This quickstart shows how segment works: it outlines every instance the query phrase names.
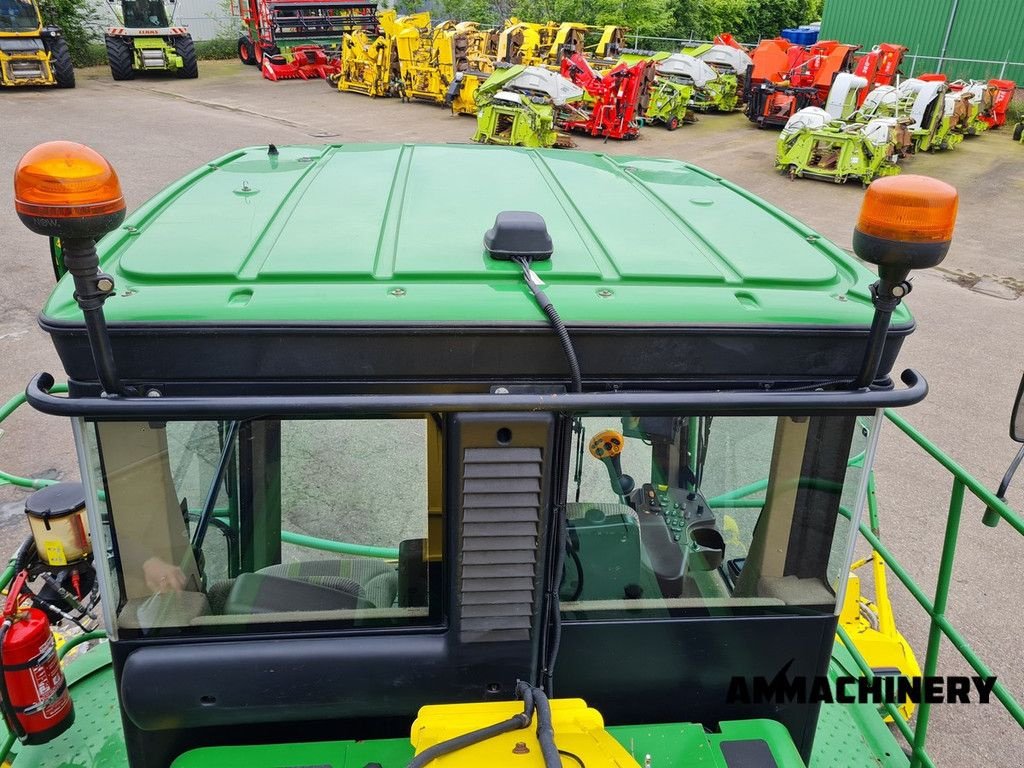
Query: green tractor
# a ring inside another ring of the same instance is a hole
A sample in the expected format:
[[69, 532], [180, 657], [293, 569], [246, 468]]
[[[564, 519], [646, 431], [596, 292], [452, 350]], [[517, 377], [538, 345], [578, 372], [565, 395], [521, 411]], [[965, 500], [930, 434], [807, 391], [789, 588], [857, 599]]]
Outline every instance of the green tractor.
[[108, 0], [112, 11], [118, 18], [120, 25], [107, 28], [105, 36], [106, 52], [113, 79], [117, 81], [133, 80], [139, 72], [164, 71], [174, 73], [178, 78], [192, 79], [198, 77], [198, 62], [192, 37], [186, 27], [173, 25], [173, 12], [169, 15], [163, 0], [120, 0], [120, 11], [115, 8], [113, 0]]
[[[0, 413], [2, 419], [22, 403], [66, 422], [77, 450], [81, 483], [0, 475], [0, 482], [24, 488], [29, 535], [0, 577], [8, 593], [0, 627], [2, 710], [9, 734], [0, 754], [16, 768], [342, 768], [552, 768], [908, 766], [909, 760], [882, 717], [893, 716], [923, 757], [930, 708], [921, 705], [917, 738], [897, 708], [912, 678], [869, 666], [838, 622], [858, 539], [869, 536], [883, 564], [872, 470], [882, 424], [928, 393], [920, 373], [893, 371], [915, 320], [902, 302], [911, 270], [940, 263], [952, 238], [957, 192], [935, 179], [888, 178], [868, 189], [853, 247], [879, 274], [785, 214], [714, 174], [674, 160], [474, 145], [348, 144], [241, 149], [205, 164], [128, 216], [115, 173], [98, 152], [54, 141], [28, 152], [15, 175], [15, 209], [31, 231], [53, 238], [58, 282], [38, 319], [61, 359], [67, 385], [41, 372]], [[949, 515], [958, 522], [966, 490], [1022, 531], [1017, 514], [921, 437], [928, 451], [957, 473]], [[947, 531], [925, 674], [935, 675], [956, 542], [957, 528]], [[354, 178], [363, 184], [343, 207], [329, 203]], [[49, 624], [77, 628], [56, 651]], [[976, 659], [995, 696], [1013, 699]]]
[[531, 147], [574, 146], [571, 138], [556, 127], [560, 111], [574, 111], [573, 104], [584, 100], [584, 89], [557, 73], [541, 67], [514, 65], [497, 70], [480, 85], [474, 95], [477, 108], [477, 130], [472, 140], [479, 143]]
[[36, 0], [0, 0], [0, 87], [54, 85], [60, 88], [75, 88], [75, 73], [69, 49], [59, 27], [44, 25]]

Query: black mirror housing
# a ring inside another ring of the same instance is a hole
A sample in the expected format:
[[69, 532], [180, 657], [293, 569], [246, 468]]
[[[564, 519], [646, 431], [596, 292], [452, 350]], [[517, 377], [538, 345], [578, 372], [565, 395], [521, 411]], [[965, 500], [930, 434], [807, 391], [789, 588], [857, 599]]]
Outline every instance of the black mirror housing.
[[1023, 375], [1018, 389], [1011, 416], [1009, 433], [1012, 440], [1019, 443], [1024, 443], [1024, 377]]

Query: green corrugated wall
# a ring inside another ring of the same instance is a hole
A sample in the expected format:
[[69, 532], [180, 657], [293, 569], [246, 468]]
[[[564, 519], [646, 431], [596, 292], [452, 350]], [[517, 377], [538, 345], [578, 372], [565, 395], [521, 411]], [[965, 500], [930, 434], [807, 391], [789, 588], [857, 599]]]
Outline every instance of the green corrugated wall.
[[[906, 75], [940, 71], [953, 79], [985, 79], [1002, 76], [1024, 85], [1024, 0], [825, 0], [820, 39], [833, 39], [862, 46], [865, 50], [880, 42], [900, 43], [911, 49], [902, 69]], [[950, 59], [988, 60], [996, 63], [970, 63]], [[950, 31], [944, 56], [942, 50], [948, 27]]]

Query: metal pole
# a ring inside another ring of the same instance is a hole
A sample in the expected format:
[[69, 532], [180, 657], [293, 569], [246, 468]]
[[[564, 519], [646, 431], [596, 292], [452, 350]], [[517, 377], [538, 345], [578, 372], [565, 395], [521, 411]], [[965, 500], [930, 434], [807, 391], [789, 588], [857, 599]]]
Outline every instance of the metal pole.
[[937, 66], [937, 72], [941, 72], [944, 58], [946, 54], [949, 41], [959, 3], [959, 0], [953, 0], [949, 19], [943, 42], [942, 47]]
[[1008, 61], [1010, 55], [1010, 51], [1008, 51], [1005, 58], [1000, 71], [999, 79], [1004, 79], [1006, 67], [1007, 67]]

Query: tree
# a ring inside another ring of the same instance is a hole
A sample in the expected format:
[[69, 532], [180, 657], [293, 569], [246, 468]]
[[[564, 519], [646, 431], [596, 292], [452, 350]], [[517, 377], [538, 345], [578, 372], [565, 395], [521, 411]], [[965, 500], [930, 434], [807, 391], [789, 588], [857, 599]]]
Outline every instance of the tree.
[[88, 62], [88, 47], [96, 38], [93, 27], [97, 18], [95, 8], [86, 0], [39, 0], [40, 10], [45, 24], [59, 26], [71, 52], [72, 59], [76, 65], [82, 65]]

